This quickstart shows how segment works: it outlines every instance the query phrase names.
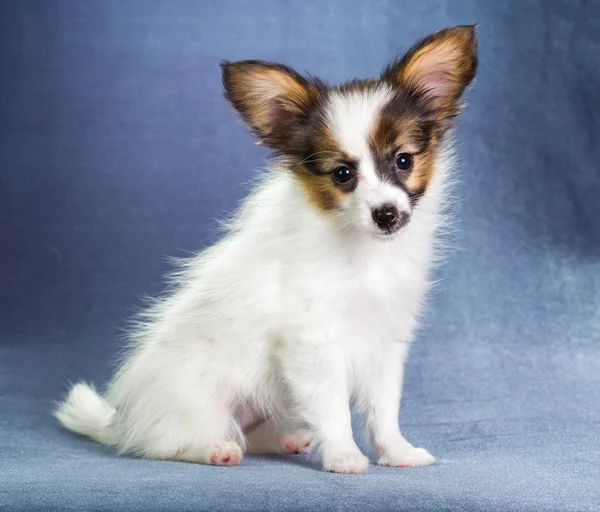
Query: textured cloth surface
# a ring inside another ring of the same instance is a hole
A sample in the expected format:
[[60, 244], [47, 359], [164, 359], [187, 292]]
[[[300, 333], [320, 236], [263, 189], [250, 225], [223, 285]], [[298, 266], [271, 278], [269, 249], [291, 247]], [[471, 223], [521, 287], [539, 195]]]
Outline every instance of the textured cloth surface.
[[[390, 1], [216, 2], [140, 0], [75, 1], [7, 0], [0, 3], [0, 467], [0, 510], [560, 510], [600, 510], [600, 144], [600, 3], [589, 1]], [[163, 256], [182, 256], [215, 240], [217, 219], [236, 207], [266, 152], [255, 148], [222, 98], [218, 60], [253, 58], [281, 61], [331, 82], [377, 74], [391, 57], [436, 28], [478, 21], [481, 67], [457, 132], [461, 169], [456, 194], [457, 233], [409, 361], [401, 420], [406, 437], [440, 458], [436, 466], [409, 470], [372, 467], [368, 475], [348, 476], [321, 473], [318, 458], [247, 457], [239, 468], [222, 468], [114, 457], [108, 449], [61, 430], [50, 415], [53, 402], [62, 396], [68, 382], [83, 378], [102, 385], [110, 377], [118, 351], [120, 330], [142, 295], [158, 293], [167, 264]]]

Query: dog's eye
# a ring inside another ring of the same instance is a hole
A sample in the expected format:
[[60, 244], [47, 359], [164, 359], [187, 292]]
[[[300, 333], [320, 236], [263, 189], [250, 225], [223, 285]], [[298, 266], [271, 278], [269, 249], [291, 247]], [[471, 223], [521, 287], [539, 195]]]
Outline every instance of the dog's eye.
[[337, 183], [341, 184], [346, 183], [351, 180], [353, 176], [353, 172], [346, 166], [340, 166], [334, 170], [333, 174], [333, 178]]
[[411, 168], [413, 163], [413, 158], [411, 154], [405, 153], [398, 153], [395, 158], [395, 162], [398, 169], [403, 171], [407, 171]]

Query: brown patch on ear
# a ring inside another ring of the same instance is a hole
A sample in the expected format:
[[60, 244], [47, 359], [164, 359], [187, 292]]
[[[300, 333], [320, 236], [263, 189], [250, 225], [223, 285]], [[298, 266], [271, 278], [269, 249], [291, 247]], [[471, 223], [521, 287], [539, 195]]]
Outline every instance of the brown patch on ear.
[[462, 106], [458, 102], [464, 91], [475, 77], [477, 66], [477, 49], [475, 25], [468, 25], [449, 28], [435, 32], [418, 43], [398, 62], [388, 67], [381, 77], [402, 88], [418, 100], [427, 113], [439, 119], [452, 117], [458, 114]]
[[221, 62], [222, 75], [226, 98], [240, 114], [244, 121], [260, 139], [259, 143], [267, 145], [279, 151], [284, 151], [293, 146], [301, 130], [302, 124], [307, 121], [311, 111], [321, 102], [324, 92], [324, 85], [316, 79], [308, 80], [286, 66], [262, 61], [250, 60], [231, 63], [226, 61]]

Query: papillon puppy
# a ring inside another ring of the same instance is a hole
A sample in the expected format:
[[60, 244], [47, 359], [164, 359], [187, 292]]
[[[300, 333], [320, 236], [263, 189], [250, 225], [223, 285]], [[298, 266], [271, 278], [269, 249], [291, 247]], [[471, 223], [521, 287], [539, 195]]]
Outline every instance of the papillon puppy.
[[403, 368], [428, 288], [432, 264], [437, 256], [436, 234], [442, 226], [452, 164], [451, 135], [453, 120], [462, 108], [461, 96], [476, 74], [477, 60], [475, 26], [459, 26], [432, 33], [387, 67], [379, 77], [330, 87], [317, 78], [303, 76], [283, 65], [254, 60], [221, 63], [225, 96], [261, 143], [275, 150], [273, 164], [229, 223], [223, 240], [183, 264], [166, 295], [149, 306], [131, 331], [131, 347], [103, 396], [87, 383], [76, 383], [54, 413], [64, 427], [116, 448], [119, 454], [218, 465], [238, 465], [244, 454], [306, 453], [318, 446], [324, 470], [341, 473], [366, 473], [369, 461], [353, 440], [350, 403], [362, 414], [380, 465], [403, 467], [427, 465], [436, 461], [426, 449], [413, 447], [402, 435], [398, 424]]

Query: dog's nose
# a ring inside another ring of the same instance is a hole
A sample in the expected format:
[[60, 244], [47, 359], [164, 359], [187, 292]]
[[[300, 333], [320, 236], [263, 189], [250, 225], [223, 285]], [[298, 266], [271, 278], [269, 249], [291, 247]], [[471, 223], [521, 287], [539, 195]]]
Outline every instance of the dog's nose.
[[408, 214], [399, 211], [395, 206], [389, 204], [385, 204], [380, 207], [372, 209], [372, 216], [374, 221], [379, 228], [383, 230], [390, 231], [400, 222], [404, 223], [408, 217]]
[[382, 229], [388, 229], [394, 226], [398, 218], [399, 211], [394, 205], [385, 204], [380, 207], [372, 209], [372, 215], [373, 219], [378, 226]]

